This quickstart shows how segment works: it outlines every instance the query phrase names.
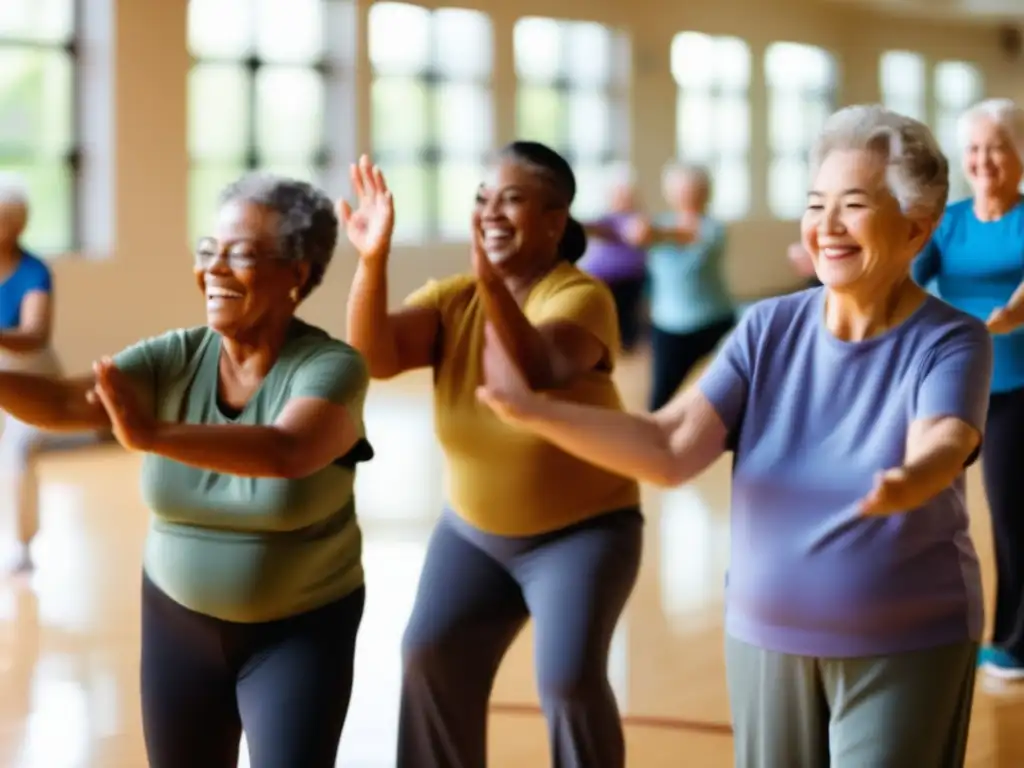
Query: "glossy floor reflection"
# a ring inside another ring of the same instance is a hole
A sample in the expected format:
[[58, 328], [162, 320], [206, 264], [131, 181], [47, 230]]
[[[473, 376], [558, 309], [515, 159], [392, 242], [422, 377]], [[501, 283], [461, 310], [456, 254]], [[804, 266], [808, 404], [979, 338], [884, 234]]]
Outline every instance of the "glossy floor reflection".
[[[138, 700], [138, 669], [140, 560], [146, 515], [137, 493], [138, 458], [112, 447], [48, 458], [42, 462], [44, 529], [35, 551], [39, 569], [31, 580], [0, 582], [0, 768], [143, 768], [145, 764]], [[663, 493], [646, 492], [646, 552], [641, 576], [616, 638], [609, 671], [626, 719], [630, 767], [643, 768], [686, 765], [707, 768], [732, 765], [721, 644], [721, 602], [727, 550], [728, 465], [723, 461], [690, 486]], [[365, 534], [368, 604], [359, 643], [354, 698], [338, 764], [350, 768], [391, 768], [396, 725], [400, 637], [411, 606], [425, 543], [442, 501], [442, 464], [433, 438], [427, 378], [414, 376], [373, 388], [367, 414], [379, 458], [361, 470], [358, 487], [360, 511]], [[491, 767], [547, 766], [545, 729], [536, 709], [529, 631], [510, 650], [495, 686], [490, 732]], [[972, 727], [969, 764], [976, 768], [1024, 766], [1024, 692], [981, 690]], [[991, 557], [987, 518], [976, 472], [970, 477], [976, 537], [991, 582]], [[640, 404], [645, 378], [641, 362], [625, 366], [620, 377], [628, 400]], [[11, 531], [4, 500], [4, 540]]]

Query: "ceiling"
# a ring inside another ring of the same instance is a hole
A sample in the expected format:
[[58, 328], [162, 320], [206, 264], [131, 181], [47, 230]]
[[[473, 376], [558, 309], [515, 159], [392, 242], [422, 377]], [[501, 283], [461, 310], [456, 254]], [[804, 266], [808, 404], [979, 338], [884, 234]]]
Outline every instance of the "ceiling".
[[998, 21], [1009, 22], [1015, 21], [1024, 24], [1024, 0], [825, 0], [829, 2], [844, 2], [886, 9], [893, 12], [936, 17], [965, 17], [990, 23]]

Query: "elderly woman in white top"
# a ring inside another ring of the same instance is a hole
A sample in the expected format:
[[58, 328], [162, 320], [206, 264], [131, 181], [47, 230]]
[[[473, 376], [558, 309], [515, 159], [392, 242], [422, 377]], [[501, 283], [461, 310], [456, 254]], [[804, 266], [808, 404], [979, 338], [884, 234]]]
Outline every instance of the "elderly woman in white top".
[[[21, 246], [21, 237], [28, 222], [29, 209], [28, 196], [20, 179], [12, 175], [2, 175], [0, 179], [0, 371], [16, 371], [55, 375], [59, 367], [50, 345], [53, 308], [53, 279], [48, 265]], [[38, 498], [38, 481], [35, 470], [35, 456], [42, 447], [68, 447], [96, 440], [95, 434], [49, 435], [0, 413], [0, 468], [7, 481], [5, 485], [13, 490], [18, 550], [11, 568], [17, 573], [31, 569], [30, 545], [39, 529]]]
[[947, 302], [987, 323], [994, 336], [994, 367], [983, 464], [984, 482], [991, 514], [997, 571], [997, 586], [992, 642], [982, 650], [980, 660], [986, 672], [998, 678], [1024, 680], [1024, 483], [1019, 479], [1024, 462], [1024, 267], [1024, 199], [1019, 191], [1024, 173], [1024, 109], [1007, 99], [986, 100], [967, 111], [960, 120], [963, 168], [973, 193], [971, 197], [950, 205], [937, 232], [914, 264], [914, 276], [923, 286], [935, 282], [939, 295]]
[[802, 225], [802, 238], [823, 287], [766, 300], [748, 310], [700, 380], [652, 415], [633, 415], [563, 402], [551, 393], [534, 395], [493, 339], [484, 356], [488, 384], [478, 395], [504, 418], [599, 466], [668, 486], [687, 482], [728, 451], [733, 452], [731, 560], [726, 600], [726, 664], [738, 768], [952, 768], [963, 766], [983, 613], [979, 564], [968, 531], [962, 476], [981, 444], [988, 401], [993, 343], [983, 323], [926, 293], [910, 278], [910, 264], [937, 227], [948, 196], [948, 164], [925, 125], [879, 107], [850, 107], [829, 118], [814, 154], [812, 185]]

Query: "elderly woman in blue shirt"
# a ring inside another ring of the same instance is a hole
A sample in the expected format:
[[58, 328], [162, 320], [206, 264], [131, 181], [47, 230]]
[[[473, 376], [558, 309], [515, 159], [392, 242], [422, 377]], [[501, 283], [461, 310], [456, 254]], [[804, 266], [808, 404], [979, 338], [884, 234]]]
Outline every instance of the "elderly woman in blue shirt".
[[963, 167], [973, 193], [971, 197], [949, 205], [939, 228], [914, 265], [914, 278], [923, 285], [935, 282], [939, 295], [950, 304], [986, 322], [994, 338], [994, 366], [983, 461], [983, 477], [991, 515], [996, 558], [997, 584], [992, 643], [981, 650], [980, 661], [986, 673], [1007, 680], [1024, 680], [1024, 485], [1019, 478], [1024, 461], [1024, 274], [1024, 199], [1019, 191], [1024, 174], [1024, 109], [1007, 99], [993, 99], [979, 103], [964, 114], [959, 125], [963, 150]]
[[[51, 272], [46, 263], [22, 247], [21, 238], [28, 222], [29, 208], [28, 195], [20, 178], [5, 173], [0, 179], [0, 371], [16, 371], [50, 375], [59, 372], [58, 362], [51, 348], [53, 282]], [[67, 448], [96, 441], [96, 433], [48, 434], [0, 412], [0, 469], [6, 486], [13, 492], [16, 523], [17, 550], [10, 569], [16, 573], [29, 571], [32, 567], [30, 547], [39, 529], [38, 496], [38, 480], [35, 469], [35, 456], [44, 448]]]

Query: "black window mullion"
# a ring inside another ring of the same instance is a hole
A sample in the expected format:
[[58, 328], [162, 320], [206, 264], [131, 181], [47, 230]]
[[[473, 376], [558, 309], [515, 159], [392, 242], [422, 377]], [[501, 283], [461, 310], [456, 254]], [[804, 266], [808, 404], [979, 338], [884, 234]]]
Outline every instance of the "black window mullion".
[[85, 0], [72, 0], [72, 32], [70, 40], [65, 45], [66, 54], [70, 57], [72, 98], [71, 113], [72, 125], [71, 144], [65, 158], [65, 164], [70, 172], [71, 180], [69, 193], [71, 197], [70, 204], [70, 249], [78, 249], [82, 245], [82, 226], [83, 212], [81, 208], [83, 198], [82, 157], [83, 112], [82, 83], [80, 64], [80, 48]]
[[257, 79], [264, 63], [258, 55], [252, 54], [242, 61], [243, 65], [246, 71], [246, 84], [248, 91], [248, 108], [246, 118], [246, 143], [244, 151], [244, 158], [245, 168], [250, 171], [258, 169], [262, 163], [262, 159], [258, 142], [258, 116], [259, 110], [257, 101], [258, 95]]

